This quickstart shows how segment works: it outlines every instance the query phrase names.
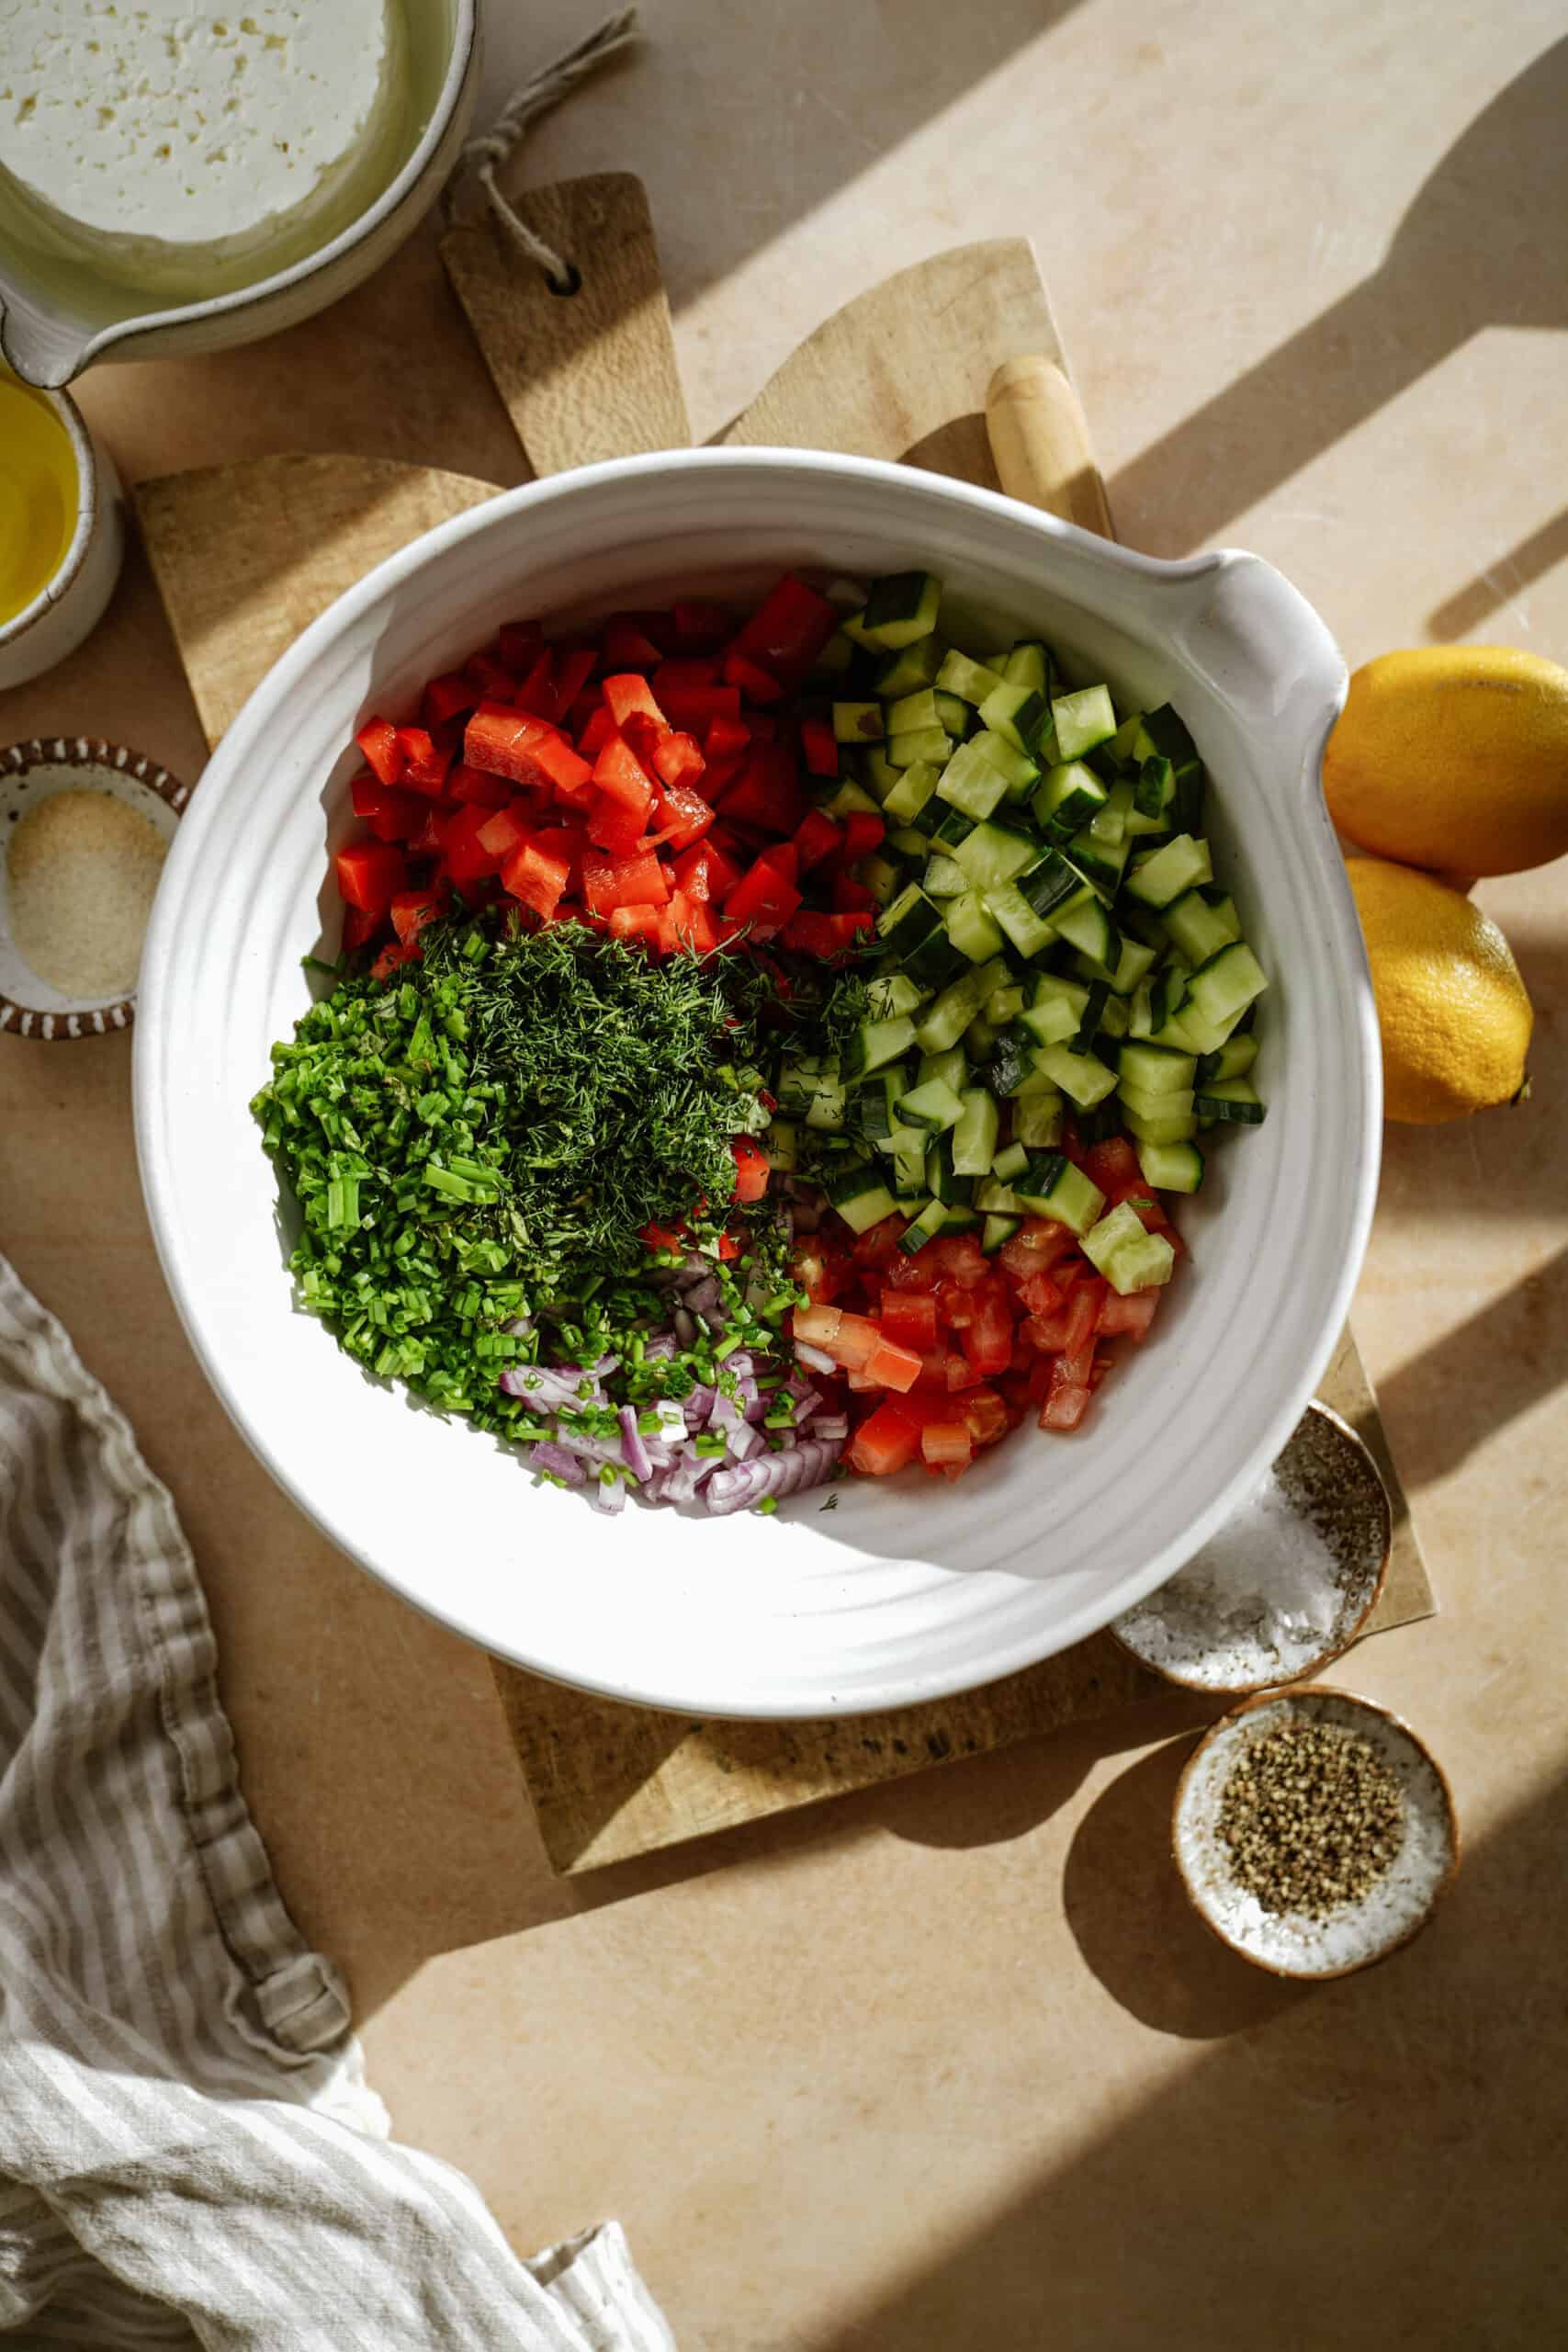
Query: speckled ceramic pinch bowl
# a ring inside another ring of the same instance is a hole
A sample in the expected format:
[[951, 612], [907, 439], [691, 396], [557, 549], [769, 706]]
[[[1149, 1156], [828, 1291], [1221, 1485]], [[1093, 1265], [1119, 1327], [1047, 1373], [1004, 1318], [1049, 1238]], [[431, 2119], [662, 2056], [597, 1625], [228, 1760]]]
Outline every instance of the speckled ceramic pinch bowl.
[[63, 993], [26, 965], [10, 933], [6, 866], [9, 842], [16, 825], [28, 810], [58, 792], [86, 789], [108, 794], [149, 820], [166, 842], [173, 842], [190, 788], [146, 756], [96, 738], [54, 739], [27, 741], [0, 750], [0, 1034], [61, 1042], [126, 1028], [134, 1017], [135, 990], [104, 999], [73, 997]]
[[[1261, 1489], [1164, 1586], [1111, 1623], [1111, 1634], [1142, 1663], [1180, 1687], [1240, 1696], [1303, 1679], [1321, 1670], [1356, 1641], [1382, 1594], [1392, 1544], [1393, 1516], [1387, 1488], [1365, 1443], [1338, 1414], [1314, 1398], [1268, 1476], [1273, 1509], [1262, 1508]], [[1211, 1575], [1222, 1545], [1232, 1559], [1240, 1547], [1256, 1547], [1261, 1585], [1269, 1551], [1295, 1537], [1298, 1557], [1309, 1562], [1330, 1620], [1325, 1632], [1271, 1641], [1262, 1630], [1204, 1629], [1191, 1594]], [[1293, 1524], [1284, 1534], [1279, 1525], [1279, 1504], [1288, 1507]]]
[[[1183, 1772], [1174, 1802], [1172, 1840], [1176, 1863], [1198, 1914], [1219, 1939], [1248, 1962], [1276, 1975], [1309, 1980], [1340, 1977], [1379, 1962], [1408, 1941], [1426, 1925], [1458, 1863], [1459, 1838], [1451, 1793], [1445, 1774], [1412, 1729], [1389, 1711], [1346, 1690], [1314, 1686], [1257, 1695], [1228, 1713], [1200, 1740]], [[1322, 1919], [1269, 1911], [1236, 1883], [1218, 1825], [1224, 1790], [1245, 1748], [1290, 1723], [1315, 1721], [1337, 1726], [1364, 1737], [1400, 1785], [1405, 1802], [1404, 1843], [1388, 1871], [1359, 1901], [1338, 1907]]]
[[60, 420], [71, 444], [75, 468], [76, 521], [62, 562], [28, 605], [0, 626], [0, 690], [20, 684], [55, 667], [84, 642], [103, 616], [118, 581], [125, 552], [126, 534], [123, 491], [112, 458], [86, 424], [75, 402], [62, 392], [36, 392]]

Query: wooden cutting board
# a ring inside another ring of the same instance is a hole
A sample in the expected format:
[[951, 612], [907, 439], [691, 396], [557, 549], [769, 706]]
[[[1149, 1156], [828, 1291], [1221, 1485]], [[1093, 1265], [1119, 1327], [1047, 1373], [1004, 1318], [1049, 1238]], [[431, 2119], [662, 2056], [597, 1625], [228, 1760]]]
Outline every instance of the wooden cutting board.
[[[551, 1864], [561, 1874], [584, 1871], [1090, 1717], [1168, 1689], [1104, 1634], [1000, 1683], [927, 1705], [874, 1716], [789, 1723], [702, 1722], [598, 1699], [495, 1663], [495, 1681]], [[209, 738], [215, 742], [253, 685], [316, 612], [412, 535], [493, 493], [469, 478], [352, 458], [282, 458], [147, 482], [135, 497], [149, 552]], [[557, 297], [488, 219], [450, 232], [442, 248], [448, 271], [536, 472], [685, 441], [688, 426], [653, 230], [640, 182], [613, 174], [529, 193], [519, 200], [536, 228], [580, 265], [582, 292]], [[856, 452], [998, 485], [985, 424], [986, 391], [996, 367], [1022, 351], [1067, 366], [1031, 244], [1006, 239], [956, 248], [897, 274], [834, 314], [791, 357], [718, 439], [731, 445], [809, 447]], [[1393, 1497], [1395, 1540], [1374, 1633], [1429, 1614], [1435, 1604], [1410, 1512], [1349, 1329], [1319, 1392], [1369, 1442]], [[1091, 462], [1054, 504], [1091, 524], [1103, 495]], [[243, 580], [233, 580], [234, 547], [244, 548]]]

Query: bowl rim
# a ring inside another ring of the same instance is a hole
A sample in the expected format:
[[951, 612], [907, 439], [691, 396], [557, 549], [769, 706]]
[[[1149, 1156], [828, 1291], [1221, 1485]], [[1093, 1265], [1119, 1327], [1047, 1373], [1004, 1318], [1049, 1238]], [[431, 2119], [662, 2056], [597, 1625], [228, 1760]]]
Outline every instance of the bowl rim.
[[[1345, 666], [1320, 616], [1265, 560], [1245, 550], [1224, 548], [1170, 560], [1127, 549], [987, 489], [925, 470], [852, 454], [761, 446], [655, 452], [606, 460], [505, 491], [437, 525], [383, 560], [317, 616], [257, 684], [215, 750], [208, 773], [218, 786], [264, 741], [269, 711], [285, 702], [323, 652], [376, 601], [439, 557], [523, 513], [672, 472], [807, 476], [865, 482], [967, 511], [983, 521], [1046, 538], [1106, 570], [1172, 587], [1218, 578], [1239, 566], [1256, 570], [1297, 601], [1323, 639], [1322, 695], [1297, 743], [1305, 763], [1315, 765], [1344, 696]], [[164, 1202], [176, 1190], [161, 1128], [163, 1097], [154, 1019], [140, 1024], [131, 1075], [139, 1170], [159, 1261], [190, 1344], [225, 1409], [262, 1464], [327, 1538], [408, 1603], [483, 1649], [539, 1676], [626, 1703], [755, 1720], [851, 1715], [931, 1702], [1023, 1669], [1093, 1634], [1161, 1579], [1141, 1569], [1062, 1619], [1047, 1645], [1021, 1634], [989, 1657], [982, 1678], [965, 1664], [888, 1675], [873, 1688], [839, 1694], [802, 1680], [783, 1682], [739, 1706], [720, 1692], [667, 1686], [641, 1675], [635, 1686], [540, 1658], [460, 1607], [437, 1607], [367, 1554], [351, 1525], [311, 1495], [274, 1455], [231, 1388], [186, 1278], [180, 1235]], [[1328, 1364], [1345, 1319], [1371, 1227], [1381, 1137], [1381, 1083], [1370, 982], [1360, 1010], [1363, 1136], [1347, 1251], [1318, 1304], [1318, 1333], [1270, 1419], [1267, 1461], [1285, 1443]], [[201, 795], [194, 819], [173, 845], [144, 946], [140, 990], [155, 1007], [177, 929], [174, 890], [223, 794]], [[1189, 1530], [1190, 1550], [1204, 1543], [1226, 1516], [1223, 1494]], [[1343, 928], [1347, 944], [1359, 941], [1347, 888]]]
[[[150, 757], [104, 739], [80, 737], [26, 740], [0, 749], [0, 778], [26, 775], [30, 768], [44, 765], [109, 771], [130, 777], [160, 797], [180, 820], [189, 800], [192, 788]], [[48, 1011], [24, 1004], [0, 989], [0, 1033], [39, 1037], [42, 1042], [67, 1042], [131, 1026], [141, 985], [137, 989], [127, 994], [66, 1012]]]
[[[1309, 1683], [1271, 1687], [1250, 1694], [1199, 1733], [1184, 1765], [1172, 1799], [1169, 1827], [1170, 1850], [1179, 1877], [1193, 1910], [1208, 1931], [1226, 1949], [1262, 1972], [1293, 1983], [1331, 1982], [1377, 1965], [1413, 1940], [1428, 1923], [1460, 1868], [1461, 1848], [1458, 1815], [1449, 1775], [1426, 1741], [1397, 1711], [1339, 1685]], [[1419, 1913], [1394, 1939], [1365, 1955], [1332, 1969], [1296, 1969], [1260, 1956], [1227, 1933], [1212, 1916], [1192, 1884], [1180, 1850], [1181, 1811], [1191, 1779], [1203, 1756], [1243, 1718], [1263, 1707], [1315, 1698], [1334, 1699], [1383, 1721], [1402, 1735], [1431, 1770], [1440, 1796], [1449, 1836], [1449, 1857]]]
[[0, 627], [0, 653], [8, 652], [36, 625], [56, 610], [74, 584], [84, 566], [98, 521], [99, 472], [95, 446], [84, 416], [67, 390], [33, 386], [17, 377], [17, 388], [47, 404], [63, 426], [72, 447], [75, 468], [77, 507], [75, 525], [62, 561], [29, 603]]
[[1105, 1629], [1128, 1657], [1175, 1688], [1199, 1694], [1235, 1699], [1278, 1694], [1304, 1682], [1343, 1656], [1364, 1633], [1368, 1620], [1383, 1594], [1392, 1555], [1393, 1522], [1393, 1502], [1388, 1486], [1367, 1442], [1336, 1408], [1314, 1395], [1303, 1415], [1314, 1414], [1333, 1425], [1363, 1453], [1374, 1475], [1382, 1502], [1382, 1517], [1385, 1532], [1381, 1560], [1365, 1605], [1345, 1631], [1292, 1675], [1269, 1679], [1226, 1682], [1198, 1679], [1149, 1657], [1123, 1636], [1118, 1621], [1111, 1621]]
[[[157, 311], [133, 312], [96, 331], [79, 345], [66, 380], [73, 380], [111, 349], [200, 321], [220, 319], [304, 284], [348, 255], [389, 218], [418, 186], [450, 129], [479, 53], [479, 0], [452, 0], [454, 15], [450, 52], [438, 96], [412, 152], [389, 185], [326, 244], [286, 268], [220, 295]], [[7, 305], [0, 299], [0, 357], [6, 357]]]

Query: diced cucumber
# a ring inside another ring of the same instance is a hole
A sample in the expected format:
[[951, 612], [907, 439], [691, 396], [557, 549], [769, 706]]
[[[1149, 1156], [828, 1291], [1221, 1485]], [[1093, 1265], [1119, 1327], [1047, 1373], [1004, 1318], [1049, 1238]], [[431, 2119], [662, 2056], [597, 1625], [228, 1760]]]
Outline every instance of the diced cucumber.
[[1079, 896], [1055, 910], [1051, 920], [1055, 932], [1108, 971], [1114, 968], [1120, 958], [1122, 938], [1104, 904], [1091, 889], [1086, 888]]
[[976, 1209], [987, 1215], [1007, 1215], [1020, 1220], [1028, 1213], [1023, 1203], [1010, 1188], [994, 1176], [976, 1181], [974, 1203]]
[[984, 1064], [991, 1058], [997, 1041], [1004, 1023], [992, 1024], [985, 1018], [976, 1015], [964, 1033], [964, 1050], [972, 1063]]
[[[1102, 1037], [1119, 1041], [1127, 1035], [1128, 1022], [1128, 1000], [1108, 993], [1099, 1017], [1099, 1033]], [[1074, 960], [1087, 968], [1089, 959], [1079, 957]]]
[[959, 696], [937, 688], [933, 695], [936, 711], [936, 722], [956, 741], [963, 740], [969, 732], [975, 715], [973, 708]]
[[1131, 1041], [1122, 1046], [1118, 1057], [1118, 1077], [1123, 1088], [1130, 1086], [1148, 1096], [1179, 1093], [1192, 1089], [1197, 1067], [1194, 1058], [1168, 1051], [1141, 1041]]
[[813, 665], [813, 673], [836, 675], [847, 671], [855, 658], [856, 645], [844, 629], [835, 631], [818, 653]]
[[1003, 1031], [998, 1038], [988, 1067], [987, 1077], [993, 1091], [1002, 1097], [1010, 1098], [1017, 1096], [1027, 1080], [1037, 1074], [1035, 1059], [1037, 1044], [1031, 1032], [1018, 1021]]
[[1156, 753], [1145, 760], [1137, 771], [1133, 796], [1133, 808], [1128, 829], [1135, 833], [1166, 831], [1171, 830], [1177, 803], [1177, 787], [1174, 769], [1170, 761]]
[[1032, 864], [1038, 854], [1036, 843], [1026, 834], [1000, 822], [984, 821], [976, 823], [952, 853], [976, 888], [985, 889], [1011, 878]]
[[1134, 864], [1124, 885], [1134, 897], [1157, 909], [1164, 910], [1195, 884], [1211, 880], [1213, 872], [1208, 844], [1179, 832], [1161, 848], [1141, 854]]
[[1084, 828], [1068, 842], [1068, 850], [1075, 863], [1108, 902], [1114, 898], [1120, 887], [1130, 847], [1126, 839], [1112, 843], [1098, 838], [1090, 828]]
[[1081, 1237], [1095, 1225], [1104, 1207], [1104, 1193], [1077, 1168], [1060, 1152], [1048, 1153], [1032, 1161], [1026, 1182], [1016, 1188], [1018, 1196], [1032, 1213], [1049, 1216]]
[[995, 1152], [988, 1172], [998, 1182], [1009, 1184], [1025, 1172], [1030, 1163], [1030, 1150], [1021, 1137]]
[[1109, 689], [1101, 684], [1055, 699], [1052, 705], [1058, 755], [1062, 762], [1071, 762], [1116, 733], [1117, 723]]
[[1119, 1097], [1128, 1113], [1147, 1120], [1179, 1117], [1192, 1117], [1195, 1114], [1195, 1093], [1190, 1088], [1151, 1093], [1122, 1080], [1118, 1088]]
[[1246, 1077], [1252, 1069], [1257, 1058], [1258, 1039], [1249, 1032], [1233, 1036], [1214, 1053], [1204, 1057], [1198, 1066], [1198, 1082], [1205, 1085], [1212, 1080], [1227, 1080]]
[[902, 649], [931, 634], [936, 626], [941, 598], [941, 584], [935, 577], [917, 571], [886, 576], [873, 582], [860, 620], [863, 638], [892, 651]]
[[[1089, 821], [1086, 830], [1096, 843], [1110, 851], [1124, 843], [1127, 838], [1127, 822], [1133, 808], [1133, 786], [1127, 779], [1123, 778], [1111, 785], [1103, 804]], [[1125, 865], [1125, 854], [1119, 863]]]
[[951, 1203], [946, 1205], [942, 1231], [944, 1236], [979, 1230], [982, 1223], [980, 1216], [966, 1203]]
[[929, 1143], [929, 1131], [923, 1127], [900, 1125], [897, 1131], [893, 1150], [893, 1176], [895, 1192], [901, 1201], [922, 1201], [926, 1198], [925, 1162]]
[[955, 1174], [961, 1177], [983, 1177], [990, 1171], [999, 1131], [999, 1107], [987, 1088], [974, 1085], [963, 1090], [961, 1116], [952, 1131], [952, 1163]]
[[928, 1008], [914, 1035], [922, 1052], [929, 1054], [953, 1049], [990, 993], [1005, 978], [1006, 966], [995, 958], [964, 973], [949, 984]]
[[1145, 1230], [1135, 1210], [1125, 1201], [1098, 1221], [1082, 1238], [1083, 1254], [1103, 1273], [1119, 1248], [1140, 1238]]
[[893, 766], [906, 769], [917, 763], [929, 763], [940, 771], [944, 767], [953, 748], [951, 739], [943, 729], [939, 726], [890, 737], [887, 746], [887, 757]]
[[772, 1170], [776, 1173], [793, 1172], [798, 1164], [798, 1127], [795, 1122], [774, 1114], [762, 1139]]
[[885, 803], [887, 794], [898, 784], [904, 772], [888, 761], [882, 744], [872, 744], [860, 754], [862, 780], [879, 807]]
[[896, 1212], [897, 1204], [878, 1169], [872, 1165], [857, 1165], [835, 1182], [829, 1193], [833, 1208], [858, 1235]]
[[1003, 951], [1004, 936], [985, 899], [977, 889], [971, 889], [959, 898], [947, 902], [947, 933], [953, 948], [972, 964], [988, 963]]
[[1054, 664], [1045, 646], [1041, 641], [1021, 640], [1011, 650], [1007, 659], [1004, 673], [1009, 684], [1028, 687], [1045, 695], [1049, 694], [1054, 676]]
[[963, 893], [970, 888], [969, 878], [961, 865], [944, 854], [938, 854], [928, 859], [922, 876], [922, 886], [932, 899], [951, 899]]
[[1005, 735], [986, 728], [969, 739], [969, 745], [1004, 777], [1010, 799], [1026, 798], [1039, 780], [1040, 771], [1038, 763], [1014, 746]]
[[1055, 936], [1051, 925], [1035, 913], [1013, 880], [990, 887], [985, 894], [985, 905], [1018, 952], [1026, 958], [1032, 958], [1052, 944]]
[[1192, 967], [1201, 967], [1237, 936], [1215, 908], [1211, 906], [1198, 888], [1187, 890], [1162, 910], [1162, 919], [1173, 943]]
[[1141, 1141], [1137, 1147], [1138, 1164], [1145, 1181], [1154, 1189], [1191, 1194], [1201, 1189], [1204, 1171], [1203, 1155], [1195, 1144], [1187, 1142], [1163, 1146]]
[[923, 1086], [933, 1081], [941, 1081], [959, 1093], [969, 1080], [965, 1058], [961, 1047], [953, 1046], [922, 1052], [918, 1064], [917, 1085]]
[[877, 672], [874, 682], [876, 694], [885, 700], [893, 700], [933, 684], [946, 650], [936, 637], [929, 634], [892, 654]]
[[841, 633], [849, 639], [855, 647], [873, 652], [884, 650], [868, 633], [865, 625], [865, 610], [863, 606], [859, 611], [847, 614], [840, 625]]
[[904, 974], [896, 972], [875, 976], [867, 984], [867, 1016], [875, 1019], [889, 1019], [901, 1013], [913, 1012], [926, 999], [927, 993]]
[[989, 817], [1007, 795], [1008, 780], [980, 748], [984, 739], [976, 737], [961, 744], [947, 762], [937, 787], [940, 797], [978, 822]]
[[1016, 1143], [1031, 1151], [1055, 1148], [1060, 1143], [1064, 1114], [1063, 1100], [1058, 1094], [1047, 1091], [1015, 1100], [1012, 1110], [1012, 1126]]
[[1268, 979], [1246, 943], [1238, 940], [1225, 944], [1193, 972], [1189, 991], [1193, 1004], [1204, 1020], [1215, 1024], [1234, 1022], [1268, 987]]
[[1036, 987], [1034, 1001], [1018, 1016], [1040, 1045], [1070, 1043], [1079, 1036], [1089, 999], [1089, 989], [1047, 974]]
[[932, 845], [954, 851], [976, 828], [976, 820], [959, 809], [943, 806], [931, 835]]
[[784, 1066], [777, 1094], [782, 1107], [801, 1112], [807, 1126], [837, 1132], [845, 1125], [846, 1093], [836, 1062], [798, 1061]]
[[879, 813], [878, 804], [871, 793], [851, 777], [843, 777], [830, 796], [819, 804], [825, 813], [838, 820], [853, 813]]
[[909, 883], [878, 918], [878, 933], [896, 959], [903, 963], [912, 950], [926, 941], [933, 931], [941, 928], [942, 915], [917, 883]]
[[912, 1220], [899, 1239], [898, 1248], [904, 1255], [914, 1256], [942, 1230], [946, 1220], [946, 1207], [941, 1201], [930, 1200]]
[[914, 760], [898, 773], [898, 780], [882, 803], [882, 811], [890, 826], [911, 826], [936, 789], [942, 772], [930, 760]]
[[1021, 1217], [992, 1212], [986, 1215], [982, 1232], [981, 1246], [982, 1253], [987, 1257], [996, 1255], [1020, 1228], [1022, 1221]]
[[944, 1079], [934, 1079], [923, 1084], [918, 1084], [899, 1097], [896, 1107], [903, 1123], [942, 1132], [955, 1124], [963, 1110], [962, 1095]]
[[1034, 1062], [1053, 1084], [1080, 1106], [1090, 1107], [1101, 1101], [1116, 1088], [1116, 1076], [1093, 1054], [1079, 1053], [1060, 1043], [1037, 1047]]
[[1122, 1295], [1168, 1284], [1175, 1266], [1174, 1248], [1162, 1233], [1142, 1232], [1136, 1239], [1129, 1238], [1113, 1252], [1105, 1270], [1113, 1288]]
[[1051, 838], [1067, 838], [1103, 808], [1109, 797], [1105, 786], [1083, 762], [1060, 763], [1047, 769], [1031, 803], [1036, 819]]
[[1251, 1125], [1262, 1125], [1266, 1108], [1249, 1080], [1243, 1079], [1210, 1081], [1197, 1090], [1194, 1107], [1200, 1118], [1217, 1123]]
[[880, 908], [888, 904], [901, 886], [901, 876], [897, 868], [882, 856], [874, 854], [863, 861], [859, 868], [860, 877], [866, 888], [871, 892]]
[[922, 870], [930, 854], [930, 838], [915, 827], [897, 827], [886, 835], [883, 845], [885, 852], [897, 858], [903, 867], [912, 866]]
[[1167, 703], [1142, 716], [1138, 740], [1141, 758], [1152, 755], [1167, 757], [1172, 763], [1175, 786], [1174, 817], [1182, 831], [1195, 834], [1201, 826], [1205, 786], [1204, 769], [1190, 732], [1174, 709]]
[[1197, 1131], [1197, 1121], [1194, 1114], [1173, 1112], [1145, 1113], [1130, 1108], [1122, 1100], [1122, 1120], [1127, 1130], [1139, 1143], [1175, 1144], [1190, 1140]]
[[1033, 912], [1043, 920], [1054, 921], [1056, 912], [1085, 888], [1085, 878], [1078, 869], [1055, 849], [1048, 849], [1017, 876], [1019, 891]]
[[866, 1077], [901, 1057], [913, 1046], [917, 1035], [915, 1021], [908, 1013], [890, 1018], [863, 1021], [852, 1035], [843, 1053], [842, 1069], [846, 1078]]
[[931, 1140], [928, 1145], [926, 1162], [926, 1181], [931, 1197], [941, 1200], [944, 1205], [969, 1204], [972, 1192], [972, 1181], [955, 1169], [950, 1149], [951, 1136]]
[[948, 652], [940, 668], [934, 683], [939, 690], [955, 695], [969, 705], [978, 707], [1001, 682], [997, 673], [953, 649]]
[[986, 1021], [999, 1028], [1004, 1026], [1022, 1012], [1028, 1001], [1028, 993], [1022, 984], [1010, 980], [994, 988], [987, 999], [984, 1009]]
[[832, 723], [836, 740], [841, 743], [861, 744], [881, 741], [885, 731], [882, 707], [876, 701], [835, 701], [832, 707]]
[[884, 712], [886, 734], [890, 738], [906, 733], [941, 727], [934, 693], [929, 684], [890, 702]]
[[1037, 688], [1005, 681], [993, 689], [978, 707], [983, 727], [1001, 737], [1011, 746], [1026, 756], [1033, 752], [1052, 724], [1052, 705], [1044, 694]]
[[858, 1086], [847, 1111], [861, 1136], [879, 1150], [889, 1149], [897, 1121], [892, 1106], [895, 1096], [906, 1083], [901, 1072], [885, 1071], [874, 1083]]
[[[1078, 956], [1078, 965], [1088, 978], [1105, 978], [1114, 998], [1130, 999], [1155, 963], [1156, 953], [1155, 948], [1124, 934], [1121, 938], [1121, 950], [1113, 972], [1091, 957]], [[1123, 910], [1118, 904], [1117, 916], [1121, 918]]]

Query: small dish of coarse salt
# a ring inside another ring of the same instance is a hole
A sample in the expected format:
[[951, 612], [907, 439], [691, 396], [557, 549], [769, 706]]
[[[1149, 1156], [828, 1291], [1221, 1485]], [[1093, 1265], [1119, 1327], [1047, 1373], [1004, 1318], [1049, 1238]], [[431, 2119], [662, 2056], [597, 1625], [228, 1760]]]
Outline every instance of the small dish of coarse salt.
[[1347, 1974], [1381, 1960], [1425, 1926], [1458, 1861], [1459, 1839], [1451, 1793], [1440, 1768], [1410, 1727], [1387, 1711], [1350, 1692], [1316, 1686], [1258, 1694], [1223, 1718], [1201, 1739], [1183, 1771], [1173, 1807], [1173, 1852], [1188, 1893], [1207, 1927], [1243, 1958], [1279, 1975], [1313, 1980]]
[[1113, 1622], [1111, 1630], [1124, 1647], [1164, 1678], [1191, 1689], [1242, 1693], [1285, 1684], [1312, 1674], [1348, 1647], [1363, 1627], [1381, 1592], [1392, 1539], [1392, 1513], [1386, 1487], [1363, 1441], [1328, 1407], [1314, 1401], [1266, 1476], [1221, 1530], [1165, 1585]]
[[189, 789], [143, 756], [93, 738], [36, 740], [0, 750], [0, 1031], [57, 1042], [126, 1028], [132, 1018], [142, 940], [167, 851]]

